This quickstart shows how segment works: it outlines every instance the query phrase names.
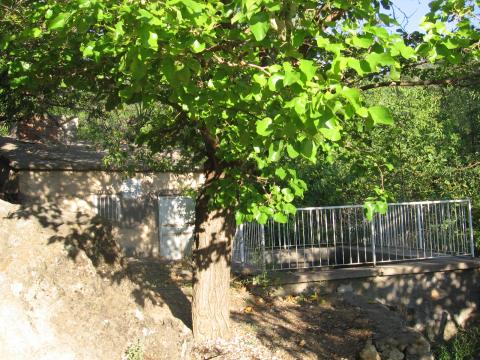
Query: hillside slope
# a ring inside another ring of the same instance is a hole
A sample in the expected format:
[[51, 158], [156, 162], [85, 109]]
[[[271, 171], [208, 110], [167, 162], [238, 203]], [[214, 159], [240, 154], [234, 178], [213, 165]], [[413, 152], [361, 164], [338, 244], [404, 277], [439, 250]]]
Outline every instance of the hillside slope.
[[[146, 354], [155, 354], [155, 359], [181, 359], [187, 354], [191, 344], [190, 330], [173, 315], [166, 304], [153, 304], [149, 298], [138, 299], [135, 295], [145, 291], [127, 276], [114, 276], [123, 273], [114, 260], [108, 265], [100, 255], [102, 251], [87, 241], [96, 235], [96, 227], [86, 220], [41, 208], [24, 208], [0, 200], [0, 311], [0, 358], [12, 360], [35, 359], [41, 360], [100, 359], [121, 359], [129, 345], [140, 339]], [[101, 276], [108, 273], [112, 276]]]

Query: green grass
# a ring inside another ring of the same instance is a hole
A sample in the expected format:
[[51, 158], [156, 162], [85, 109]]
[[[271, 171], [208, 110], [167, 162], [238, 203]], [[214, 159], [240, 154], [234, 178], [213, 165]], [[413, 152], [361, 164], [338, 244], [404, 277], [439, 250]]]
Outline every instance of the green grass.
[[454, 338], [447, 342], [438, 346], [435, 352], [437, 360], [476, 360], [480, 359], [480, 327], [474, 327], [467, 330], [460, 331]]
[[9, 133], [9, 128], [7, 124], [0, 124], [0, 136], [7, 136]]

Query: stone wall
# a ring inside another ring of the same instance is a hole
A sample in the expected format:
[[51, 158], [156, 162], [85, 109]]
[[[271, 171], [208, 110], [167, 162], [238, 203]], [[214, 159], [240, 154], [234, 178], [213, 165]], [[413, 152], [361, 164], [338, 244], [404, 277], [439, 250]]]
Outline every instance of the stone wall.
[[[22, 202], [42, 204], [47, 212], [96, 215], [97, 195], [102, 194], [118, 194], [125, 190], [126, 178], [122, 173], [116, 172], [90, 171], [48, 171], [22, 170], [18, 172], [19, 190]], [[203, 180], [202, 174], [145, 173], [136, 173], [133, 178], [139, 187], [139, 197], [122, 201], [122, 216], [119, 222], [112, 221], [114, 237], [128, 255], [147, 256], [161, 256], [160, 251], [158, 229], [158, 209], [156, 199], [156, 195], [178, 195], [189, 189], [196, 189]]]
[[293, 273], [272, 273], [273, 282], [277, 284], [274, 291], [279, 295], [316, 291], [327, 292], [350, 293], [364, 297], [383, 304], [403, 316], [409, 326], [423, 333], [431, 340], [442, 338], [447, 341], [456, 333], [458, 328], [464, 327], [478, 320], [478, 310], [480, 306], [480, 260], [467, 257], [452, 257], [379, 266], [375, 268], [367, 267], [336, 269], [306, 273], [299, 272]]

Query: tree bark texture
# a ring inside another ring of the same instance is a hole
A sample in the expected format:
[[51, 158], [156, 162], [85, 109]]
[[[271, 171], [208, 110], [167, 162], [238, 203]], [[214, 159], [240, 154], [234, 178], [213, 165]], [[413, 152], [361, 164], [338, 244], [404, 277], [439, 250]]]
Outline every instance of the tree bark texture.
[[209, 199], [205, 187], [196, 201], [196, 211], [194, 261], [192, 316], [193, 333], [196, 342], [198, 343], [219, 338], [228, 339], [230, 335], [230, 321], [229, 298], [230, 276], [232, 244], [236, 229], [234, 216], [231, 210], [219, 209], [213, 210], [209, 209], [208, 204]]

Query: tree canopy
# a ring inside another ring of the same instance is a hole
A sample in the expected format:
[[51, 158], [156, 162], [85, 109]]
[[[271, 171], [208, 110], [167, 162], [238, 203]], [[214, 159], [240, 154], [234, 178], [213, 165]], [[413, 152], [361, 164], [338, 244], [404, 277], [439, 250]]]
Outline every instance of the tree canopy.
[[[410, 44], [408, 35], [393, 31], [396, 21], [388, 15], [389, 2], [369, 1], [216, 1], [109, 1], [82, 0], [65, 2], [25, 2], [7, 12], [10, 30], [1, 36], [2, 68], [7, 69], [9, 89], [21, 89], [30, 96], [54, 94], [53, 101], [74, 89], [94, 93], [110, 110], [132, 102], [146, 106], [159, 101], [173, 108], [175, 113], [168, 124], [172, 132], [181, 127], [196, 128], [204, 141], [207, 154], [234, 181], [218, 179], [214, 200], [219, 206], [236, 206], [238, 221], [255, 219], [261, 222], [272, 216], [278, 221], [284, 221], [286, 215], [295, 211], [291, 203], [295, 196], [302, 196], [306, 188], [294, 169], [283, 165], [286, 159], [316, 161], [318, 151], [329, 153], [333, 145], [351, 128], [358, 130], [377, 124], [392, 124], [392, 118], [386, 106], [375, 104], [365, 107], [360, 90], [371, 87], [416, 82], [401, 77], [402, 67], [422, 62], [440, 62], [457, 66], [466, 58], [477, 58], [479, 35], [474, 26], [474, 4], [460, 1], [435, 1], [422, 25], [426, 33], [417, 43]], [[140, 129], [144, 142], [155, 143], [159, 137], [154, 124], [148, 123]], [[447, 74], [451, 82], [464, 74]]]
[[[205, 262], [225, 262], [217, 278], [223, 285], [230, 279], [225, 275], [233, 227], [220, 224], [212, 228], [205, 224], [235, 214], [237, 222], [256, 220], [263, 224], [270, 218], [282, 223], [296, 210], [293, 201], [303, 196], [308, 186], [292, 164], [317, 161], [320, 152], [330, 161], [337, 147], [347, 148], [345, 140], [351, 134], [368, 131], [375, 126], [392, 125], [393, 119], [388, 108], [379, 102], [366, 105], [362, 90], [382, 87], [439, 84], [471, 84], [479, 81], [478, 69], [465, 66], [467, 62], [476, 64], [479, 54], [478, 1], [446, 0], [431, 1], [429, 12], [421, 25], [424, 33], [408, 34], [402, 31], [393, 17], [389, 15], [390, 1], [306, 0], [194, 0], [134, 1], [93, 0], [47, 1], [4, 1], [1, 8], [7, 16], [1, 21], [0, 53], [1, 97], [10, 99], [7, 103], [17, 105], [31, 98], [45, 102], [67, 102], [82, 94], [90, 94], [95, 102], [104, 104], [106, 109], [118, 109], [130, 104], [140, 104], [145, 108], [161, 102], [170, 110], [157, 121], [147, 121], [138, 129], [139, 141], [161, 151], [163, 139], [178, 139], [182, 146], [205, 157], [206, 182], [197, 201], [196, 252], [197, 275], [210, 271]], [[204, 322], [194, 323], [194, 330], [200, 326], [213, 328], [206, 337], [221, 333], [228, 326], [214, 326], [228, 322], [226, 313], [212, 308], [225, 294], [220, 291], [206, 301], [194, 300], [194, 309], [203, 309]], [[201, 275], [197, 277], [194, 292], [199, 299], [209, 286]], [[413, 69], [428, 70], [428, 65], [436, 63], [442, 69], [427, 79]], [[369, 205], [370, 212], [384, 210], [382, 200]]]

